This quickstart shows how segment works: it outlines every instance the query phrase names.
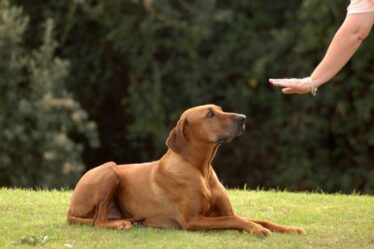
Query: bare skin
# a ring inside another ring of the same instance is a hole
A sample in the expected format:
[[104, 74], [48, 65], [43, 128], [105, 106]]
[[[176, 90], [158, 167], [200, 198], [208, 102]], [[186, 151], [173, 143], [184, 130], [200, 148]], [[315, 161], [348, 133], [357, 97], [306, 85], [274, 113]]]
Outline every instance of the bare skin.
[[[323, 59], [315, 69], [311, 75], [311, 77], [314, 87], [319, 87], [330, 80], [342, 69], [355, 53], [369, 34], [374, 23], [374, 12], [366, 12], [368, 13], [352, 14], [347, 15], [345, 20], [335, 35]], [[281, 87], [284, 94], [303, 94], [311, 92], [311, 85], [307, 80], [294, 78], [292, 79], [269, 79], [269, 81], [273, 86]], [[374, 5], [374, 0], [368, 0], [370, 4]]]
[[213, 105], [204, 105], [187, 110], [182, 115], [176, 126], [171, 132], [166, 142], [169, 148], [160, 160], [148, 163], [120, 165], [110, 162], [88, 171], [79, 181], [73, 193], [67, 218], [70, 224], [88, 224], [99, 227], [123, 229], [131, 229], [131, 222], [138, 221], [148, 226], [166, 228], [172, 227], [187, 230], [233, 229], [259, 235], [267, 235], [272, 232], [306, 234], [302, 229], [275, 224], [267, 221], [259, 221], [246, 218], [235, 215], [229, 199], [227, 192], [216, 176], [211, 163], [220, 145], [240, 135], [244, 130], [245, 115], [223, 112], [220, 107]]

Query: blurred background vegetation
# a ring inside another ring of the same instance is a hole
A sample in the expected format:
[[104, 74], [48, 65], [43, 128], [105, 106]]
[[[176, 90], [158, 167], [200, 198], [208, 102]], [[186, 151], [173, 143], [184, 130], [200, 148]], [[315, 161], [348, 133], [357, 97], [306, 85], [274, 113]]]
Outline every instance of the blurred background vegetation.
[[269, 86], [267, 79], [273, 77], [307, 77], [322, 58], [334, 34], [344, 19], [349, 1], [333, 0], [250, 0], [221, 1], [215, 0], [77, 0], [55, 1], [27, 0], [0, 0], [0, 185], [30, 187], [73, 187], [79, 177], [88, 169], [110, 160], [122, 163], [156, 160], [166, 151], [165, 139], [181, 113], [189, 107], [207, 103], [216, 103], [226, 110], [247, 114], [248, 120], [246, 132], [232, 143], [222, 147], [214, 162], [215, 168], [224, 185], [231, 187], [258, 187], [350, 193], [356, 191], [374, 194], [374, 35], [368, 38], [353, 59], [335, 79], [320, 90], [316, 98], [309, 96], [283, 96], [280, 91]]

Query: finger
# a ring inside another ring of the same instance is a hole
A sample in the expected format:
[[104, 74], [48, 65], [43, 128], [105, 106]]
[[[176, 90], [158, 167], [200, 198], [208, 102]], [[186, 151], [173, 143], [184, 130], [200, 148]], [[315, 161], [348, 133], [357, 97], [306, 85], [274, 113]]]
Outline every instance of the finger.
[[284, 94], [294, 94], [298, 92], [293, 88], [285, 87], [287, 88], [283, 88], [282, 91]]
[[284, 81], [284, 79], [269, 79], [269, 82], [274, 86], [281, 86], [280, 83], [281, 85]]
[[279, 83], [284, 83], [290, 80], [288, 79], [284, 78], [286, 79], [269, 79], [269, 82], [272, 83], [278, 84]]
[[269, 79], [270, 82], [279, 83], [300, 83], [298, 82], [302, 81], [302, 79], [294, 78], [284, 78], [282, 79]]
[[273, 86], [282, 87], [292, 87], [294, 84], [294, 82], [289, 80], [292, 80], [290, 79], [270, 79], [269, 81]]
[[291, 78], [283, 78], [281, 79], [269, 79], [269, 81], [274, 82], [278, 82], [282, 83], [287, 82], [296, 82], [300, 80], [301, 79]]

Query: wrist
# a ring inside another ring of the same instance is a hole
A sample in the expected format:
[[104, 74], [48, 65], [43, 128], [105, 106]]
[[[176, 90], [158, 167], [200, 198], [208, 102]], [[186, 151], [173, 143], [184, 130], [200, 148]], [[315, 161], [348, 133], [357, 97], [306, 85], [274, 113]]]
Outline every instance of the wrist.
[[314, 87], [318, 88], [326, 82], [322, 80], [321, 79], [321, 78], [314, 76], [313, 77], [313, 73], [310, 77], [312, 82], [313, 82]]
[[316, 86], [314, 81], [313, 81], [312, 77], [308, 77], [304, 79], [308, 83], [310, 90], [310, 94], [311, 92], [312, 96], [316, 96], [317, 94], [318, 87]]

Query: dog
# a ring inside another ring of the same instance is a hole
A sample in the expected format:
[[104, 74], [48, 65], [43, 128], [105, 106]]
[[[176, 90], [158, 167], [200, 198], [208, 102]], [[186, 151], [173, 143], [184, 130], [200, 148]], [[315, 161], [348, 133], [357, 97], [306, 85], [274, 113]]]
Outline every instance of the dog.
[[224, 112], [221, 107], [210, 104], [188, 109], [184, 112], [166, 140], [167, 152], [157, 161], [135, 164], [118, 165], [113, 162], [108, 162], [86, 172], [79, 181], [73, 192], [67, 218], [69, 224], [87, 224], [97, 227], [124, 229], [130, 229], [133, 222], [140, 222], [145, 225], [162, 228], [178, 228], [186, 230], [232, 229], [239, 230], [258, 235], [267, 235], [272, 232], [306, 234], [301, 228], [283, 226], [266, 221], [253, 220], [235, 215], [226, 190], [219, 180], [211, 164], [220, 145], [230, 141], [244, 132], [246, 115]]

